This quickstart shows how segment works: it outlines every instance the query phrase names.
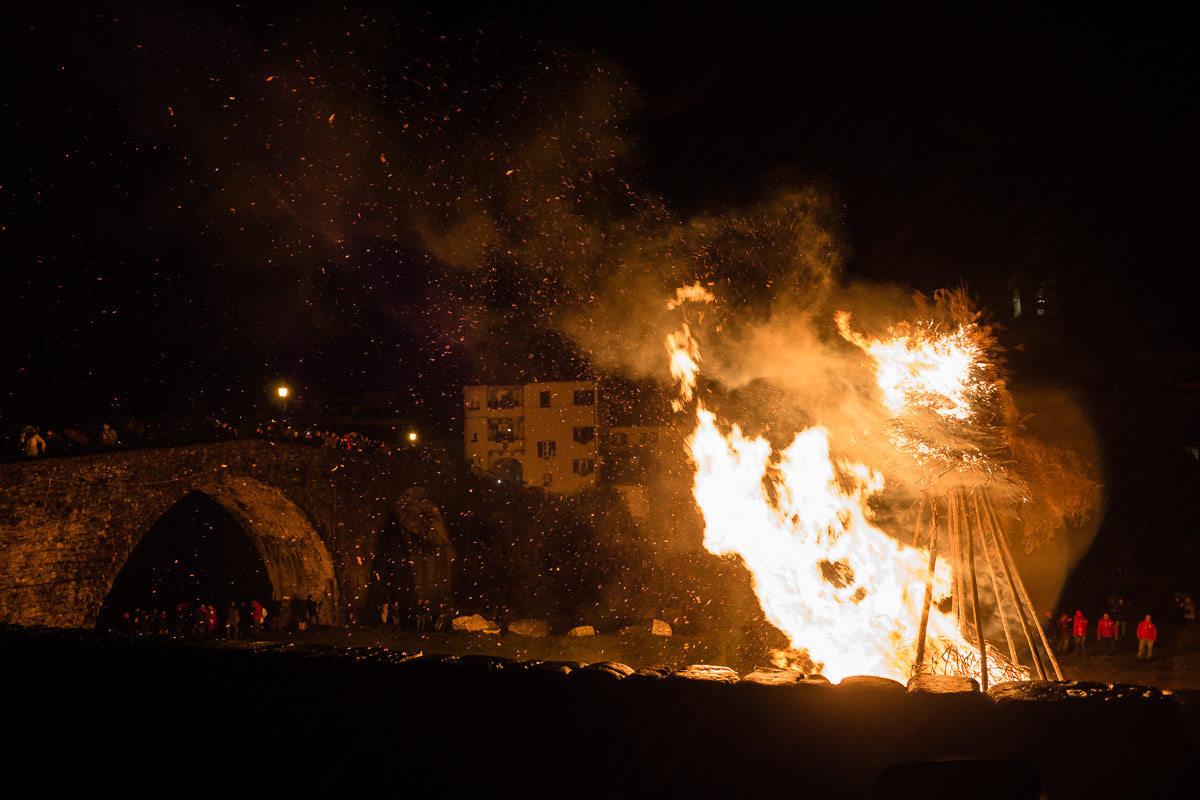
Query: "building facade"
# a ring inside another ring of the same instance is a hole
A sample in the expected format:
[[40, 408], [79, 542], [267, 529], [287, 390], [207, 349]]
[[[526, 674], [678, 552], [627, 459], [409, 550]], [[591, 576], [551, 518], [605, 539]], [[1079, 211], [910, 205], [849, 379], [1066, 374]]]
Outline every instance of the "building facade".
[[464, 387], [464, 452], [467, 463], [502, 480], [526, 483], [559, 493], [570, 494], [596, 486], [598, 459], [598, 389], [594, 381], [564, 381], [506, 385], [480, 385]]

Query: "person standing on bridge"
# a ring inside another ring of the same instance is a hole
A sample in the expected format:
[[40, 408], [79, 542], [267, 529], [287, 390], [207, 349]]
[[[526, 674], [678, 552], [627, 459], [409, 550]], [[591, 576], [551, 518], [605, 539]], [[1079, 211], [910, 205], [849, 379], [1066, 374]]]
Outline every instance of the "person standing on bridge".
[[115, 447], [119, 444], [119, 438], [116, 430], [108, 423], [104, 423], [100, 432], [99, 439], [102, 448], [107, 449], [111, 449]]
[[46, 444], [44, 440], [33, 426], [26, 426], [22, 433], [21, 443], [25, 457], [30, 458], [40, 457], [45, 452]]

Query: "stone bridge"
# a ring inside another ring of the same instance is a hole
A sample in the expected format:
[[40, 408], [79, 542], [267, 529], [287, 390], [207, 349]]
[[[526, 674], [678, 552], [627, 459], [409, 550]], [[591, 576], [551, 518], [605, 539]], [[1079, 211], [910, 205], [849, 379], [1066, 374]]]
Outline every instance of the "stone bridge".
[[220, 505], [240, 526], [260, 558], [275, 598], [322, 598], [321, 622], [338, 624], [364, 618], [374, 556], [382, 544], [412, 571], [406, 578], [413, 600], [448, 601], [453, 554], [444, 519], [431, 491], [442, 475], [420, 457], [363, 454], [297, 444], [244, 440], [203, 445], [127, 451], [0, 464], [0, 623], [86, 628], [94, 626], [115, 579], [146, 534], [165, 513], [196, 492]]

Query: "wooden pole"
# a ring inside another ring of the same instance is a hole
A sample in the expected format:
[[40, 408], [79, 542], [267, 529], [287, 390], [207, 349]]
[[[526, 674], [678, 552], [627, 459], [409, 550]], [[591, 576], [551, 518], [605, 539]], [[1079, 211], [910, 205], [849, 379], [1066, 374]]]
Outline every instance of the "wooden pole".
[[962, 577], [963, 565], [954, 490], [946, 494], [947, 508], [947, 530], [953, 568], [952, 593], [952, 614], [959, 625], [959, 630], [962, 631], [962, 621], [964, 616], [963, 601], [963, 582]]
[[[989, 544], [989, 538], [985, 530], [985, 521], [980, 505], [979, 495], [983, 490], [973, 494], [975, 518], [980, 531], [981, 542], [983, 550], [997, 610], [1008, 646], [1011, 660], [1015, 665], [1020, 663], [1016, 652], [1015, 646], [1007, 616], [1004, 612], [1004, 601], [1001, 595], [1001, 591], [992, 557], [992, 548]], [[1016, 601], [1015, 593], [1011, 596], [1015, 607]]]
[[1038, 632], [1049, 660], [1059, 681], [1064, 679], [1059, 665], [1045, 634], [1044, 626], [1040, 624], [1016, 567], [1010, 551], [1006, 537], [999, 535], [1000, 530], [994, 508], [988, 498], [986, 505], [993, 520], [995, 527], [998, 532], [997, 538], [1001, 546], [1001, 552], [1015, 581], [1025, 608], [1036, 624], [1034, 626]]
[[[1005, 576], [1016, 612], [1032, 656], [1034, 667], [1040, 679], [1045, 680], [1047, 676], [1045, 668], [1039, 655], [1025, 610], [1018, 595], [1011, 571], [1007, 567], [1000, 552], [998, 519], [988, 513], [989, 531], [992, 537], [992, 543], [996, 549], [1002, 572]], [[986, 508], [988, 502], [985, 498], [980, 504]]]
[[[924, 672], [924, 665], [927, 629], [931, 606], [934, 576], [937, 554], [937, 516], [936, 499], [932, 500], [926, 499], [930, 506], [929, 547], [929, 564], [919, 628], [918, 642], [916, 656], [913, 666], [913, 672], [917, 674]], [[920, 512], [918, 512], [918, 524], [920, 520]]]
[[[980, 656], [981, 684], [981, 690], [987, 692], [988, 686], [986, 641], [982, 628], [982, 622], [975, 562], [975, 536], [967, 524], [966, 531], [968, 550], [968, 563], [971, 586], [974, 621]], [[965, 490], [960, 488], [959, 491], [965, 495]], [[966, 522], [964, 509], [963, 514], [964, 522]]]

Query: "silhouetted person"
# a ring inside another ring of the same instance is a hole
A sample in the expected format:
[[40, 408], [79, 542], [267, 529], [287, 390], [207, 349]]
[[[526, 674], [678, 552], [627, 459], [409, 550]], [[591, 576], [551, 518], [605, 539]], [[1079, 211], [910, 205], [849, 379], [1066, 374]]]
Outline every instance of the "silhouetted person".
[[225, 610], [225, 630], [226, 638], [230, 640], [235, 640], [239, 638], [240, 618], [240, 612], [235, 602], [231, 600]]
[[319, 619], [320, 603], [313, 598], [311, 594], [306, 597], [305, 610], [309, 625], [314, 626], [318, 624]]
[[46, 446], [45, 453], [48, 456], [61, 456], [64, 452], [66, 447], [63, 436], [52, 429], [47, 429], [45, 439]]
[[1056, 645], [1057, 653], [1065, 656], [1070, 646], [1072, 635], [1072, 619], [1064, 610], [1061, 614], [1057, 622], [1057, 629], [1058, 635]]
[[1118, 598], [1117, 602], [1114, 608], [1113, 618], [1115, 623], [1116, 635], [1117, 639], [1125, 637], [1128, 618], [1128, 610], [1122, 598]]
[[198, 602], [194, 605], [193, 614], [193, 622], [192, 631], [195, 636], [206, 636], [208, 629], [208, 617], [207, 608], [202, 604]]

